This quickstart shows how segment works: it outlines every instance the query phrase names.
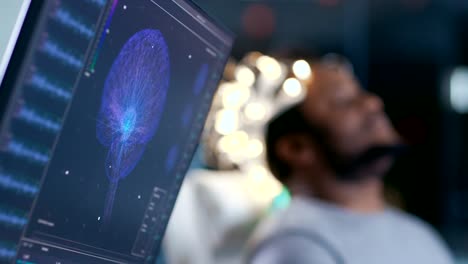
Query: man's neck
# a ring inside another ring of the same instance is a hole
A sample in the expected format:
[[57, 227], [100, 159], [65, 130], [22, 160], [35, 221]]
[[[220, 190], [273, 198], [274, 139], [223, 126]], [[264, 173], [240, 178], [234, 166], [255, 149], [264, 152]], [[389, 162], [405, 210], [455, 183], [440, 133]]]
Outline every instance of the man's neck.
[[314, 197], [334, 204], [345, 209], [359, 213], [377, 213], [385, 210], [385, 203], [383, 193], [383, 185], [380, 179], [375, 178], [371, 178], [357, 182], [344, 182], [329, 177], [313, 184], [313, 188], [305, 188], [304, 184], [291, 184], [291, 192], [298, 195]]
[[334, 180], [324, 182], [323, 192], [318, 194], [320, 198], [327, 200], [350, 210], [362, 213], [372, 213], [379, 212], [385, 209], [385, 204], [383, 196], [383, 187], [381, 181], [376, 178], [370, 178], [357, 183], [342, 182]]

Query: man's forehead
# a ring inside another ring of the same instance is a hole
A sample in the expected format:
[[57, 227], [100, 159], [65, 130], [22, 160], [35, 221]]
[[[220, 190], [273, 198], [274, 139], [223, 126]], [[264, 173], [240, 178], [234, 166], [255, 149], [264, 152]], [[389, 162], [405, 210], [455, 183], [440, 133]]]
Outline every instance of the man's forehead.
[[343, 67], [337, 66], [315, 65], [317, 66], [313, 68], [314, 76], [308, 86], [307, 97], [308, 100], [320, 97], [327, 97], [332, 96], [340, 92], [351, 88], [355, 88], [356, 84], [355, 79], [353, 75], [350, 71]]
[[307, 88], [307, 93], [304, 101], [300, 106], [301, 111], [308, 120], [315, 120], [315, 122], [320, 122], [319, 120], [326, 118], [334, 102], [338, 98], [342, 98], [355, 93], [356, 89], [360, 89], [359, 85], [355, 79], [351, 71], [344, 67], [340, 66], [331, 66], [319, 64], [312, 67], [313, 71], [313, 77]]

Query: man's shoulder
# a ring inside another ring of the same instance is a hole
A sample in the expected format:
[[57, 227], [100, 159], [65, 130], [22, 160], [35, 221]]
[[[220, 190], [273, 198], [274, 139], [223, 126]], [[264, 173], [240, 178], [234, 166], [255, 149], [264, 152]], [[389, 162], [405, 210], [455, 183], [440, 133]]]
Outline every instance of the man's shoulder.
[[[326, 216], [312, 206], [307, 206], [298, 200], [293, 200], [289, 207], [275, 212], [261, 221], [257, 227], [247, 246], [250, 255], [255, 254], [261, 251], [269, 253], [269, 249], [278, 249], [288, 245], [295, 245], [297, 249], [307, 245], [311, 249], [315, 246], [310, 244], [316, 244], [315, 239], [324, 244], [327, 240], [326, 235]], [[324, 248], [319, 245], [316, 253]], [[289, 249], [290, 254], [296, 250]], [[314, 239], [309, 238], [313, 235]]]
[[337, 258], [341, 259], [341, 255], [337, 253], [334, 246], [330, 244], [322, 227], [323, 215], [317, 214], [309, 208], [307, 212], [304, 211], [301, 205], [293, 204], [288, 208], [277, 212], [262, 221], [257, 228], [248, 246], [247, 263], [258, 264], [311, 263], [318, 263], [329, 264], [342, 263], [335, 260]]
[[399, 209], [392, 208], [387, 211], [392, 225], [398, 226], [400, 230], [404, 233], [406, 233], [414, 235], [418, 235], [426, 237], [430, 239], [435, 239], [440, 240], [441, 238], [433, 227], [421, 219], [415, 216], [405, 212]]
[[343, 263], [343, 259], [341, 255], [323, 241], [319, 239], [311, 239], [305, 236], [305, 234], [297, 232], [287, 232], [289, 233], [282, 234], [278, 233], [277, 236], [273, 236], [259, 244], [255, 251], [248, 256], [247, 263], [254, 264], [275, 264], [298, 263], [314, 263], [329, 264]]
[[392, 220], [391, 225], [398, 226], [398, 231], [400, 235], [403, 239], [407, 239], [412, 241], [418, 244], [418, 248], [425, 249], [423, 250], [427, 252], [431, 252], [434, 256], [438, 256], [448, 261], [442, 263], [447, 263], [452, 257], [446, 243], [441, 236], [438, 231], [429, 224], [421, 219], [415, 216], [402, 211], [398, 209], [390, 209], [390, 215]]
[[357, 216], [344, 211], [340, 213], [335, 209], [322, 208], [319, 204], [306, 205], [296, 202], [286, 209], [276, 213], [262, 222], [257, 229], [248, 248], [251, 255], [260, 253], [264, 255], [268, 252], [286, 249], [288, 256], [292, 253], [304, 257], [309, 257], [309, 254], [299, 254], [296, 250], [289, 248], [292, 244], [295, 249], [301, 248], [306, 251], [310, 248], [316, 256], [320, 251], [327, 257], [358, 254], [359, 246], [356, 251], [355, 245], [361, 243], [375, 245], [377, 250], [384, 249], [381, 253], [386, 254], [393, 251], [402, 251], [407, 250], [417, 257], [426, 255], [429, 251], [434, 263], [452, 263], [452, 257], [445, 243], [434, 228], [420, 219], [398, 209], [390, 208], [381, 214], [372, 216]]
[[321, 213], [313, 207], [309, 206], [306, 209], [303, 203], [294, 199], [289, 207], [275, 212], [261, 221], [256, 230], [252, 239], [258, 241], [264, 240], [271, 236], [276, 236], [276, 234], [285, 232], [289, 230], [306, 229], [321, 230], [323, 223], [327, 223], [327, 219], [324, 219], [325, 215]]

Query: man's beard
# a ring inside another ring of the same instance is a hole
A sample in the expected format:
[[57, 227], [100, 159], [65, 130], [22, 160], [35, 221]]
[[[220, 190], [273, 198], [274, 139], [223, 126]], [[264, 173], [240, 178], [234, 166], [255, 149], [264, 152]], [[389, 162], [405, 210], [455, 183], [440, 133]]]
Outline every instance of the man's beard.
[[352, 182], [361, 180], [367, 177], [383, 177], [386, 172], [370, 173], [361, 173], [383, 159], [386, 158], [394, 159], [400, 155], [406, 150], [406, 146], [400, 143], [370, 146], [364, 150], [352, 155], [339, 153], [333, 141], [329, 136], [330, 134], [326, 129], [308, 122], [298, 108], [296, 108], [297, 113], [304, 123], [304, 128], [316, 144], [317, 144], [330, 168], [334, 171], [337, 179], [343, 181], [347, 181]]
[[370, 172], [366, 169], [370, 168], [382, 159], [389, 158], [393, 161], [393, 160], [404, 152], [406, 147], [402, 144], [386, 145], [378, 145], [372, 146], [363, 151], [358, 154], [346, 156], [347, 155], [341, 155], [335, 152], [330, 144], [321, 144], [322, 151], [328, 164], [335, 173], [337, 179], [339, 180], [352, 182], [361, 180], [372, 177], [383, 177], [387, 171], [372, 171]]

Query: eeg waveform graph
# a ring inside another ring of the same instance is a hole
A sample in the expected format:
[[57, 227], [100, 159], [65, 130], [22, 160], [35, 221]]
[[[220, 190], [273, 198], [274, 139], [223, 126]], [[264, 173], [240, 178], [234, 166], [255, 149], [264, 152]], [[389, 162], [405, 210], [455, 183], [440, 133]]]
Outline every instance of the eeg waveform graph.
[[60, 121], [54, 120], [54, 119], [36, 111], [36, 110], [32, 108], [27, 106], [23, 106], [18, 114], [18, 118], [22, 120], [27, 123], [37, 126], [42, 129], [53, 132], [53, 133], [57, 133], [61, 130], [61, 125]]
[[[94, 42], [101, 17], [105, 12], [108, 0], [61, 0], [48, 4], [44, 4], [40, 11], [44, 16], [37, 25], [31, 26], [31, 34], [38, 36], [37, 41], [28, 42], [26, 59], [21, 67], [22, 76], [18, 82], [18, 89], [12, 95], [11, 111], [4, 117], [5, 129], [5, 137], [2, 132], [0, 146], [0, 263], [12, 263], [16, 253], [18, 242], [21, 238], [36, 197], [39, 193], [42, 176], [53, 155], [54, 143], [59, 136], [62, 129], [63, 118], [74, 94], [76, 81], [86, 60], [87, 52]], [[20, 260], [16, 263], [31, 263], [32, 261]], [[94, 133], [91, 128], [91, 139]], [[94, 121], [90, 124], [94, 127]]]
[[82, 22], [76, 19], [71, 13], [64, 9], [60, 9], [56, 12], [55, 19], [65, 27], [69, 28], [74, 31], [86, 38], [90, 39], [94, 36], [94, 32], [93, 28], [86, 25]]
[[67, 89], [59, 86], [54, 83], [45, 76], [39, 73], [35, 73], [32, 77], [30, 81], [30, 85], [35, 89], [42, 92], [49, 94], [53, 97], [64, 101], [67, 102], [71, 99], [72, 95], [70, 91]]
[[4, 173], [0, 172], [0, 188], [11, 190], [12, 190], [18, 193], [25, 194], [29, 196], [34, 196], [38, 191], [38, 184], [31, 181], [26, 180], [21, 177], [7, 173]]
[[24, 214], [20, 215], [19, 213], [6, 208], [0, 207], [0, 224], [12, 226], [17, 226], [15, 227], [22, 228], [27, 223], [27, 219], [25, 218]]
[[98, 115], [96, 129], [97, 138], [101, 145], [105, 146], [108, 150], [105, 167], [107, 177], [110, 182], [105, 202], [103, 218], [104, 224], [111, 218], [112, 210], [119, 181], [127, 177], [134, 169], [141, 159], [147, 144], [154, 136], [158, 128], [165, 103], [169, 84], [170, 72], [169, 51], [165, 40], [161, 32], [157, 30], [147, 29], [134, 34], [124, 45], [112, 66], [105, 82], [101, 105]]
[[80, 58], [77, 57], [64, 49], [57, 43], [53, 41], [49, 40], [47, 40], [44, 45], [43, 47], [43, 51], [48, 55], [53, 58], [75, 69], [80, 70], [83, 65], [83, 63]]
[[9, 143], [7, 147], [7, 151], [12, 155], [16, 157], [24, 159], [31, 162], [40, 164], [41, 165], [46, 165], [50, 158], [48, 154], [43, 150], [39, 150], [28, 145], [31, 145], [29, 144], [21, 141], [17, 139], [12, 139]]

